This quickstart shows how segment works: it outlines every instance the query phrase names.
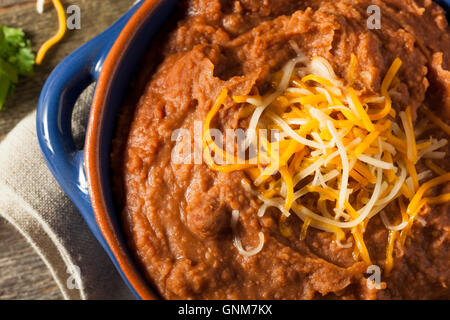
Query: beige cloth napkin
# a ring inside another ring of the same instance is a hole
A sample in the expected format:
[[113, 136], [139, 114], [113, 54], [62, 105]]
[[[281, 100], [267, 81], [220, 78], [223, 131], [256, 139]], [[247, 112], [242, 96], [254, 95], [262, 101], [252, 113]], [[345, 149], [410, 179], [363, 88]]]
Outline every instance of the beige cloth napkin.
[[[78, 211], [61, 189], [48, 169], [41, 153], [36, 134], [35, 111], [20, 122], [0, 145], [0, 215], [16, 227], [29, 242], [43, 260], [48, 267], [65, 299], [133, 299], [134, 297], [121, 279], [111, 262], [88, 228]], [[82, 147], [92, 92], [92, 86], [83, 93], [77, 104], [74, 114], [73, 129], [76, 144]]]

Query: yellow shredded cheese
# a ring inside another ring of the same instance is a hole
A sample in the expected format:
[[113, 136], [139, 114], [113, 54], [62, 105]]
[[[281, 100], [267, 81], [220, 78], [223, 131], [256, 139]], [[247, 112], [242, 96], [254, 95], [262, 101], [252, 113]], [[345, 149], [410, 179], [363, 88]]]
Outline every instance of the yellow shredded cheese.
[[398, 235], [398, 231], [390, 231], [389, 233], [387, 250], [386, 253], [386, 258], [385, 273], [388, 277], [393, 267], [394, 262], [393, 255], [395, 241]]
[[390, 114], [392, 106], [392, 101], [389, 95], [388, 90], [393, 80], [401, 66], [403, 62], [398, 58], [396, 58], [390, 67], [382, 83], [381, 89], [381, 93], [385, 99], [385, 105], [383, 109], [379, 112], [375, 114], [371, 114], [370, 117], [371, 120], [379, 120], [384, 118]]
[[37, 65], [40, 65], [49, 49], [62, 40], [66, 32], [66, 21], [65, 12], [60, 0], [52, 0], [54, 6], [57, 12], [58, 16], [59, 29], [55, 36], [54, 36], [45, 42], [38, 51], [35, 61]]
[[370, 132], [374, 131], [376, 129], [375, 128], [369, 117], [367, 113], [364, 109], [362, 105], [353, 88], [350, 87], [348, 90], [349, 94], [349, 104], [355, 108], [355, 113], [359, 115], [359, 117], [362, 121], [362, 123], [366, 130]]
[[443, 121], [438, 117], [431, 112], [426, 106], [422, 106], [421, 109], [422, 112], [433, 122], [439, 127], [448, 135], [450, 135], [450, 126]]
[[358, 62], [356, 57], [354, 53], [351, 53], [351, 57], [349, 66], [348, 75], [348, 79], [350, 87], [354, 83], [356, 75], [356, 70]]
[[421, 186], [415, 194], [407, 208], [407, 214], [411, 216], [413, 216], [417, 213], [420, 208], [419, 204], [422, 199], [422, 198], [426, 191], [436, 186], [450, 181], [450, 172], [443, 175], [426, 182]]
[[406, 139], [407, 149], [407, 155], [408, 161], [414, 164], [417, 162], [417, 149], [415, 137], [413, 127], [411, 113], [411, 109], [408, 105], [406, 112], [400, 112], [400, 117], [404, 127]]
[[289, 211], [292, 205], [293, 200], [294, 188], [291, 174], [290, 174], [288, 169], [286, 167], [282, 167], [279, 171], [285, 183], [286, 187], [286, 199], [285, 208], [288, 212]]
[[[257, 196], [260, 206], [257, 216], [262, 217], [269, 207], [276, 208], [281, 214], [279, 220], [279, 231], [286, 238], [292, 237], [294, 230], [290, 226], [298, 217], [303, 223], [300, 232], [300, 239], [304, 241], [309, 227], [336, 234], [335, 243], [340, 248], [353, 247], [353, 257], [371, 265], [371, 258], [364, 240], [364, 234], [370, 219], [379, 214], [390, 235], [386, 251], [385, 274], [389, 275], [394, 265], [394, 248], [396, 243], [403, 246], [418, 212], [426, 205], [440, 204], [450, 201], [450, 193], [432, 197], [428, 196], [431, 188], [450, 180], [450, 175], [433, 163], [430, 159], [445, 156], [439, 149], [449, 142], [445, 139], [417, 140], [424, 128], [414, 131], [411, 107], [397, 114], [393, 107], [389, 92], [391, 86], [397, 86], [401, 81], [397, 74], [402, 64], [399, 58], [395, 59], [383, 79], [380, 94], [367, 97], [359, 96], [353, 87], [357, 65], [356, 56], [351, 55], [347, 84], [337, 77], [328, 61], [321, 57], [315, 57], [309, 61], [302, 56], [290, 61], [271, 78], [273, 91], [260, 96], [232, 95], [232, 101], [241, 108], [239, 115], [249, 119], [245, 148], [255, 143], [258, 147], [256, 164], [240, 159], [217, 146], [209, 133], [211, 123], [227, 100], [228, 91], [224, 88], [204, 120], [202, 141], [205, 162], [211, 169], [225, 174], [237, 170], [244, 170], [250, 181], [244, 184], [245, 188]], [[397, 200], [399, 205], [402, 221], [393, 226], [388, 218], [384, 209]], [[450, 127], [434, 115], [429, 109], [422, 107], [421, 111], [436, 125], [445, 130]], [[236, 237], [234, 244], [242, 255], [256, 254], [262, 247], [263, 241], [253, 250], [245, 251]], [[279, 130], [278, 138], [256, 134], [258, 129]], [[217, 160], [232, 159], [241, 163], [220, 165], [213, 162], [212, 152]], [[418, 162], [423, 162], [432, 170], [418, 173]], [[353, 238], [343, 244], [348, 235]], [[295, 217], [287, 221], [293, 211]], [[430, 179], [434, 173], [441, 176]], [[297, 68], [298, 63], [307, 64]]]
[[363, 139], [363, 140], [358, 147], [357, 147], [354, 152], [356, 158], [357, 157], [364, 153], [370, 146], [378, 137], [380, 133], [379, 131], [373, 131]]
[[225, 88], [221, 92], [216, 102], [208, 113], [205, 120], [203, 130], [202, 138], [202, 142], [204, 153], [204, 158], [206, 163], [214, 170], [222, 172], [230, 172], [245, 169], [255, 165], [249, 164], [239, 164], [235, 156], [229, 155], [226, 151], [224, 152], [228, 157], [232, 157], [235, 159], [234, 164], [230, 165], [217, 165], [212, 158], [209, 148], [212, 148], [215, 152], [219, 151], [210, 134], [210, 124], [212, 120], [215, 116], [224, 102], [229, 91]]
[[440, 175], [444, 175], [446, 172], [442, 169], [439, 167], [429, 159], [428, 159], [426, 160], [425, 161], [425, 165], [432, 170], [435, 174]]
[[307, 231], [309, 227], [311, 222], [311, 218], [306, 218], [304, 222], [302, 227], [300, 236], [300, 240], [304, 240], [306, 239]]
[[301, 81], [304, 83], [308, 81], [314, 81], [318, 83], [328, 87], [332, 87], [333, 85], [333, 83], [329, 80], [317, 75], [316, 75], [311, 74], [304, 77], [303, 77]]

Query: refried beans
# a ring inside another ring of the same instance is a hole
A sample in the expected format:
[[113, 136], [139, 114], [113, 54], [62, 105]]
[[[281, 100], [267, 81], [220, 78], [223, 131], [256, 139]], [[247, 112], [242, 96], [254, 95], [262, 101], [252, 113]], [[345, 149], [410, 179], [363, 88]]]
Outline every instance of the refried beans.
[[[336, 245], [334, 234], [310, 227], [305, 239], [299, 239], [303, 222], [293, 214], [285, 222], [292, 232], [286, 237], [279, 229], [280, 211], [270, 207], [262, 218], [257, 213], [262, 204], [241, 182], [248, 177], [244, 171], [220, 172], [212, 170], [205, 164], [181, 164], [173, 161], [173, 151], [177, 143], [172, 137], [175, 130], [184, 129], [191, 134], [193, 146], [196, 121], [203, 122], [223, 89], [227, 89], [229, 94], [214, 120], [214, 127], [223, 130], [249, 127], [249, 120], [240, 118], [241, 105], [230, 98], [267, 92], [272, 75], [297, 55], [292, 43], [307, 57], [323, 57], [329, 62], [339, 78], [348, 81], [348, 70], [352, 53], [358, 61], [353, 85], [360, 95], [379, 93], [383, 79], [394, 59], [400, 58], [403, 64], [397, 75], [396, 93], [392, 95], [392, 106], [399, 112], [410, 106], [415, 124], [422, 116], [418, 110], [424, 102], [442, 121], [448, 121], [450, 114], [450, 29], [443, 9], [430, 0], [342, 0], [191, 0], [182, 2], [176, 25], [163, 35], [150, 51], [158, 51], [160, 63], [146, 80], [147, 84], [131, 117], [129, 127], [117, 134], [124, 147], [113, 151], [113, 167], [117, 190], [121, 190], [123, 219], [130, 247], [148, 279], [162, 297], [168, 299], [450, 299], [450, 212], [448, 204], [426, 206], [413, 226], [404, 246], [396, 245], [393, 249], [394, 267], [388, 276], [382, 275], [380, 288], [367, 287], [368, 264], [354, 255], [354, 246], [345, 248]], [[374, 264], [384, 269], [389, 232], [378, 215], [368, 222], [363, 238]], [[264, 247], [256, 255], [241, 255], [232, 239], [236, 230], [245, 249], [256, 248], [259, 242], [258, 233], [264, 234]], [[377, 4], [381, 14], [381, 29], [369, 29], [367, 7]], [[448, 158], [432, 160], [445, 172], [450, 171]], [[433, 189], [435, 195], [450, 192], [450, 183]], [[232, 213], [235, 209], [239, 211], [239, 223], [235, 231], [232, 227]], [[447, 137], [442, 130], [434, 129], [433, 134], [439, 139]], [[385, 210], [393, 222], [396, 210]]]

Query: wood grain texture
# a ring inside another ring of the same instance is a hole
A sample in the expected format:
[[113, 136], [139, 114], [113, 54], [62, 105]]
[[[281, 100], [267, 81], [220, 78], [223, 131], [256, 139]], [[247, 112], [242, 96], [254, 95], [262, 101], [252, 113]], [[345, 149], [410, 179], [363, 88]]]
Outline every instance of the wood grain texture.
[[5, 10], [9, 7], [26, 3], [35, 2], [32, 0], [0, 0], [0, 11]]
[[[42, 65], [37, 67], [35, 77], [23, 79], [17, 87], [14, 95], [8, 98], [6, 105], [0, 113], [0, 141], [23, 117], [36, 108], [39, 94], [44, 83], [53, 68], [63, 59], [81, 45], [105, 29], [130, 8], [135, 0], [84, 0], [70, 1], [62, 1], [65, 7], [72, 4], [78, 5], [81, 10], [81, 29], [68, 32], [62, 43], [50, 51]], [[40, 258], [22, 236], [9, 224], [0, 217], [0, 299], [63, 299], [50, 273]], [[33, 50], [36, 51], [41, 44], [55, 33], [57, 29], [57, 20], [55, 11], [51, 9], [51, 3], [46, 4], [46, 11], [42, 16], [37, 14], [35, 10], [35, 1], [25, 0], [0, 0], [0, 24], [22, 28], [33, 43]]]
[[[122, 14], [127, 11], [134, 1], [130, 0], [73, 0], [63, 2], [66, 7], [72, 4], [78, 5], [81, 10], [81, 30], [68, 30], [63, 42], [49, 52], [41, 66], [37, 66], [35, 76], [31, 78], [23, 78], [16, 89], [16, 93], [7, 99], [6, 105], [0, 113], [0, 139], [16, 125], [22, 118], [36, 107], [41, 89], [49, 74], [60, 61], [84, 43], [107, 28]], [[22, 28], [33, 43], [33, 50], [37, 51], [40, 45], [56, 32], [58, 23], [55, 10], [48, 4], [44, 15], [38, 15], [35, 10], [35, 2], [19, 0], [20, 4], [8, 7], [0, 12], [0, 24]], [[9, 3], [13, 0], [0, 0]]]
[[15, 228], [10, 225], [4, 220], [0, 218], [0, 299], [61, 299], [62, 297], [56, 284], [43, 262], [40, 258]]

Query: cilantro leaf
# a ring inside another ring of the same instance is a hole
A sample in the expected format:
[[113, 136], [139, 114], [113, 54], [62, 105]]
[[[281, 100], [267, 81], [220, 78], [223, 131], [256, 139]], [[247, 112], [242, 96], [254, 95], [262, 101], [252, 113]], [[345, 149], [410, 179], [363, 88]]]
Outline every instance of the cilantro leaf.
[[26, 37], [23, 30], [0, 25], [0, 110], [1, 110], [5, 102], [7, 95], [11, 94], [19, 80], [19, 76], [32, 76], [35, 62], [35, 56], [31, 49], [31, 42]]
[[9, 92], [11, 84], [11, 82], [9, 79], [5, 78], [0, 75], [0, 105], [1, 107], [4, 103]]
[[13, 83], [17, 83], [19, 78], [18, 70], [12, 65], [4, 60], [0, 57], [0, 76], [1, 78], [5, 78], [12, 82]]
[[35, 62], [35, 56], [33, 52], [32, 52], [30, 48], [26, 47], [27, 48], [21, 48], [17, 54], [15, 62], [16, 66], [17, 64], [18, 71], [20, 75], [28, 76], [32, 76], [33, 74], [33, 69]]

